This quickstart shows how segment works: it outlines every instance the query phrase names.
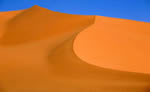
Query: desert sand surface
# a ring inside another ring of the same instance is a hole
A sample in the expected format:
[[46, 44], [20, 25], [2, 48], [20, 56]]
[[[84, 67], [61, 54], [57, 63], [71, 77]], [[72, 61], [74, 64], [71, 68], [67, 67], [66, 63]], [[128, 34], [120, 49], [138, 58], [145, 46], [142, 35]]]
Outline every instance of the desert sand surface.
[[[149, 61], [150, 59], [148, 57], [150, 52], [149, 43], [150, 38], [149, 23], [138, 22], [127, 20], [103, 17], [100, 16], [74, 15], [56, 12], [37, 6], [33, 6], [33, 7], [25, 10], [6, 12], [0, 12], [0, 19], [0, 92], [150, 92], [150, 68], [148, 68]], [[138, 48], [133, 47], [131, 46], [135, 46]], [[126, 62], [125, 66], [123, 64]], [[134, 68], [132, 67], [134, 64]], [[142, 69], [142, 65], [144, 65]]]
[[74, 49], [78, 56], [89, 63], [107, 68], [110, 68], [124, 71], [137, 72], [144, 73], [148, 73], [150, 74], [150, 29], [150, 23], [142, 22], [135, 21], [122, 19], [112, 18], [97, 16], [93, 25], [83, 31], [76, 37]]

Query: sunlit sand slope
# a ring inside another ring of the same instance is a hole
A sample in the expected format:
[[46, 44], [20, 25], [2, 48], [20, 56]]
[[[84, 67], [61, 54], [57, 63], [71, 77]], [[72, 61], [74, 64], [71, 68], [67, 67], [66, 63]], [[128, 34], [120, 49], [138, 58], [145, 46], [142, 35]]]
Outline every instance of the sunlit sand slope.
[[150, 73], [150, 27], [150, 23], [141, 22], [129, 20], [122, 19], [112, 18], [97, 16], [94, 24], [80, 33], [77, 37], [75, 42], [75, 46], [73, 46], [77, 49], [74, 49], [78, 56], [89, 63], [107, 68], [109, 68], [127, 71], [137, 72], [146, 73]]
[[[91, 64], [86, 61], [84, 61], [78, 56], [80, 52], [74, 52], [76, 48], [74, 42], [79, 32], [83, 31], [95, 25], [94, 23], [97, 23], [95, 16], [73, 15], [55, 12], [37, 6], [32, 7], [32, 8], [20, 11], [8, 12], [7, 13], [4, 20], [1, 17], [1, 28], [0, 32], [1, 36], [0, 41], [0, 92], [150, 92], [150, 74], [127, 72], [99, 67]], [[0, 16], [5, 14], [3, 11]], [[94, 54], [98, 52], [92, 53]], [[98, 26], [101, 27], [101, 25]]]

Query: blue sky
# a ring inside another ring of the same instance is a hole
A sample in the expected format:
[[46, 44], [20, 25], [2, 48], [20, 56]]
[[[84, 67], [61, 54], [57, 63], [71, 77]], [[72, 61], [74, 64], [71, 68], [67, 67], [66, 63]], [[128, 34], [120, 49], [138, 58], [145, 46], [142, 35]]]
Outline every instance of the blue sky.
[[90, 15], [96, 15], [112, 17], [127, 19], [135, 20], [139, 21], [150, 22], [150, 0], [0, 0], [0, 11], [8, 11], [25, 9], [30, 7], [34, 5], [38, 5], [47, 8], [51, 10], [56, 11], [73, 14]]

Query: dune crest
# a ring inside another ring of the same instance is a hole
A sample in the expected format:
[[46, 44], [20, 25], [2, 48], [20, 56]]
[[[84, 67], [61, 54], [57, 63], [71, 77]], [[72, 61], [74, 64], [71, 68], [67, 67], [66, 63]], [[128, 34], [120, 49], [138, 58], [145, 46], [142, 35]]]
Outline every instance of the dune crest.
[[[51, 11], [47, 9], [37, 6], [33, 6], [33, 7], [26, 10], [22, 12], [18, 15], [9, 21], [7, 25], [7, 28], [3, 37], [1, 41], [1, 44], [7, 45], [23, 43], [32, 41], [44, 39], [49, 37], [68, 34], [76, 32], [78, 32], [93, 23], [94, 17], [95, 16], [89, 16], [75, 15], [71, 15], [57, 12]], [[59, 27], [56, 26], [59, 25]]]
[[[125, 92], [149, 92], [150, 88], [150, 74], [135, 73], [131, 72], [126, 72], [103, 68], [89, 64], [82, 60], [75, 54], [74, 49], [74, 42], [78, 34], [82, 31], [88, 28], [94, 24], [96, 16], [73, 15], [61, 13], [48, 10], [44, 8], [37, 6], [33, 7], [25, 10], [19, 13], [14, 16], [6, 23], [6, 27], [2, 36], [0, 40], [0, 70], [1, 74], [0, 79], [0, 84], [3, 92], [102, 92], [122, 92], [122, 90]], [[7, 12], [11, 14], [13, 12]]]

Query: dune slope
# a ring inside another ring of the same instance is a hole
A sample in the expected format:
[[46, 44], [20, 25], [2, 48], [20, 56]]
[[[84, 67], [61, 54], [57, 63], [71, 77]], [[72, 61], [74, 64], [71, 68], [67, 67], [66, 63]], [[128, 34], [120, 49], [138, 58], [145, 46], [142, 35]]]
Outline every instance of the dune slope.
[[98, 15], [95, 19], [95, 23], [91, 26], [80, 33], [77, 37], [74, 46], [77, 49], [74, 49], [78, 56], [89, 63], [107, 68], [115, 69], [120, 70], [133, 72], [137, 72], [150, 74], [150, 67], [149, 69], [150, 61], [150, 23], [135, 21], [122, 19], [103, 17]]
[[124, 72], [122, 71], [103, 68], [87, 63], [79, 58], [75, 53], [73, 47], [74, 41], [78, 33], [93, 25], [96, 21], [95, 20], [95, 16], [74, 15], [55, 12], [36, 6], [32, 7], [32, 8], [21, 11], [17, 13], [10, 12], [6, 15], [11, 15], [11, 17], [6, 17], [6, 21], [0, 23], [5, 25], [1, 31], [0, 48], [0, 88], [3, 90], [0, 92], [61, 92], [121, 92], [150, 92], [150, 75], [148, 74], [129, 72]]

